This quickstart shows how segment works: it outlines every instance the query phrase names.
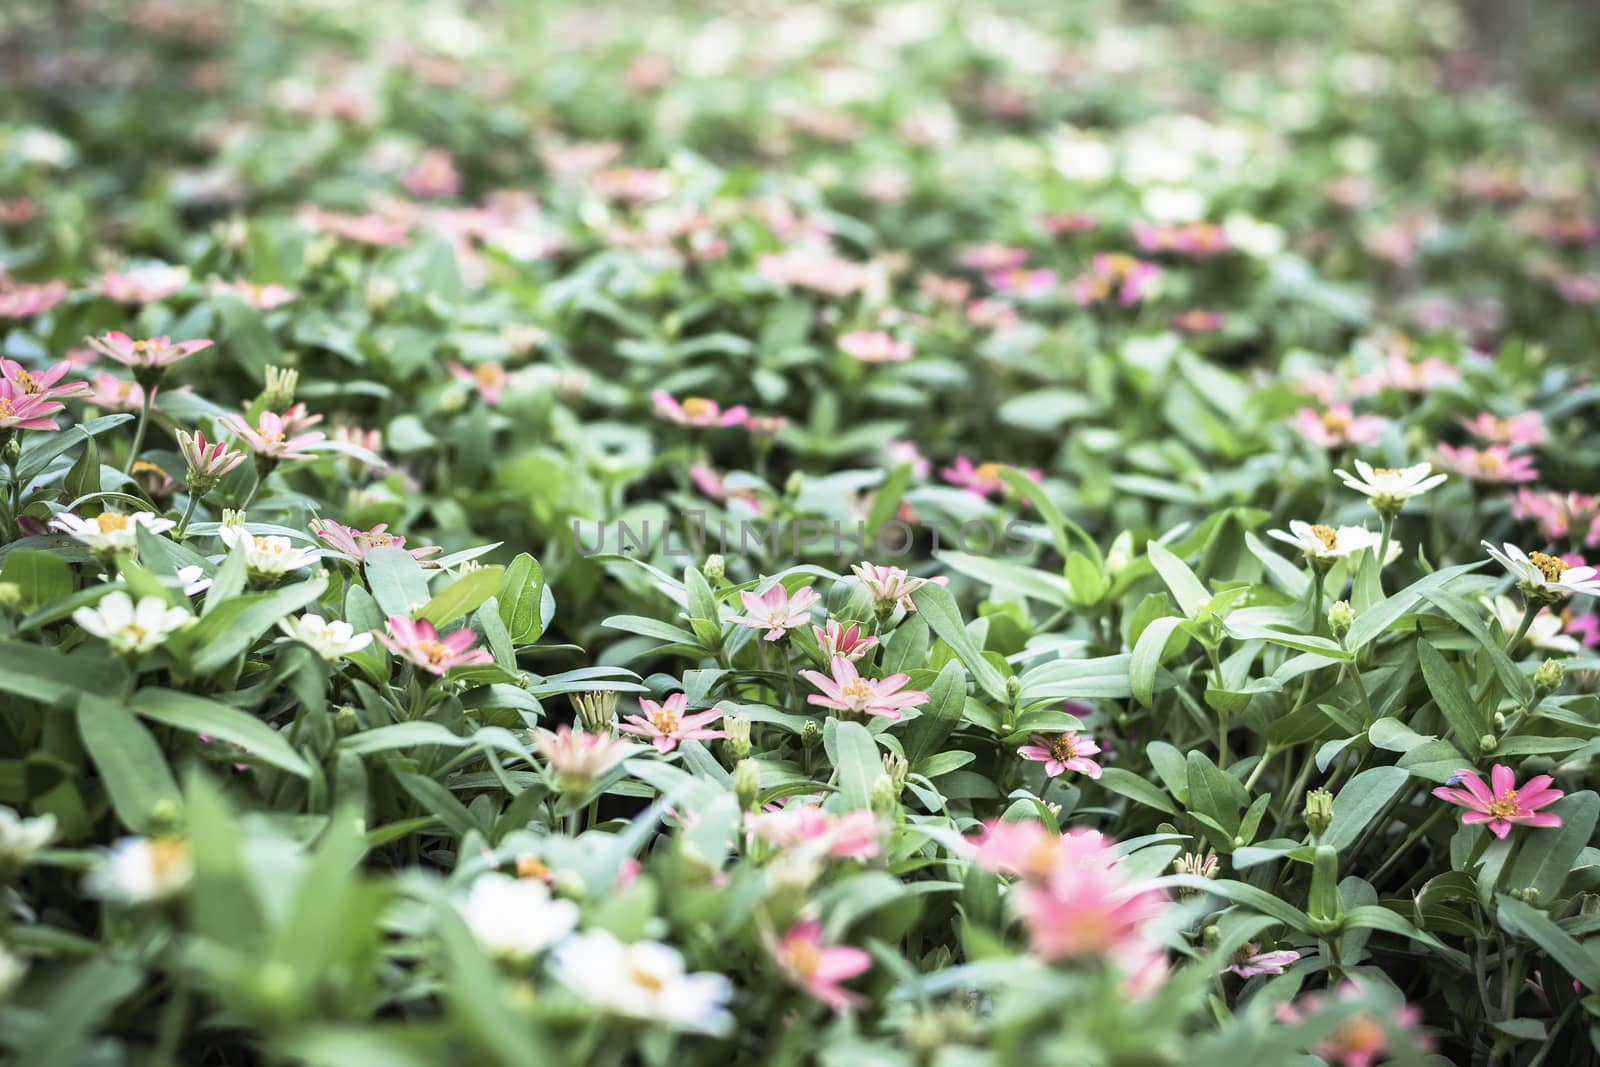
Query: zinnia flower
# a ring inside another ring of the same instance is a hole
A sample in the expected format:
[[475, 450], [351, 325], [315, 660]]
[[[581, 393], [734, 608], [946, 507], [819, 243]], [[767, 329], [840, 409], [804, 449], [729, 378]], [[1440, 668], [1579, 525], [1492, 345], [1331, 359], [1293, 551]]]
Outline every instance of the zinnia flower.
[[842, 988], [840, 984], [871, 969], [872, 959], [867, 951], [851, 946], [823, 946], [821, 924], [815, 920], [802, 920], [791, 927], [780, 940], [764, 932], [763, 940], [770, 954], [789, 980], [806, 993], [838, 1012], [865, 1002], [865, 998]]
[[327, 620], [319, 614], [308, 613], [299, 617], [287, 617], [278, 621], [277, 627], [290, 638], [306, 645], [330, 663], [368, 647], [374, 638], [372, 633], [355, 633], [349, 623], [341, 620]]
[[1258, 943], [1252, 941], [1244, 944], [1235, 952], [1227, 968], [1231, 972], [1244, 979], [1262, 975], [1276, 976], [1285, 973], [1286, 969], [1300, 958], [1300, 953], [1290, 950], [1262, 951]]
[[23, 818], [11, 807], [0, 804], [0, 877], [11, 877], [30, 863], [36, 854], [51, 842], [57, 830], [56, 816], [49, 813], [33, 818]]
[[120, 331], [112, 331], [100, 337], [85, 337], [87, 344], [97, 352], [132, 369], [136, 374], [147, 375], [164, 371], [187, 357], [212, 346], [214, 342], [206, 338], [173, 343], [167, 335], [144, 340], [135, 340]]
[[89, 403], [108, 412], [138, 413], [144, 404], [144, 389], [138, 382], [119, 378], [105, 372], [98, 372], [92, 377]]
[[552, 898], [548, 887], [539, 879], [514, 877], [491, 871], [477, 876], [464, 899], [455, 906], [474, 938], [492, 955], [512, 961], [525, 961], [564, 938], [576, 927], [579, 917], [579, 908], [571, 901]]
[[446, 367], [453, 378], [471, 385], [475, 390], [483, 403], [490, 406], [498, 404], [510, 381], [510, 377], [503, 366], [496, 362], [484, 362], [470, 368], [456, 361], [450, 361]]
[[914, 347], [910, 341], [898, 340], [886, 331], [855, 330], [841, 335], [838, 340], [839, 349], [859, 362], [868, 363], [902, 362], [911, 359]]
[[59, 514], [50, 523], [51, 528], [67, 533], [97, 553], [134, 552], [137, 546], [137, 530], [141, 525], [152, 534], [164, 533], [175, 525], [173, 521], [148, 512], [122, 513], [105, 511], [89, 520], [70, 513]]
[[663, 390], [656, 390], [652, 395], [652, 402], [657, 415], [680, 425], [695, 427], [725, 427], [738, 425], [744, 422], [749, 414], [748, 409], [742, 405], [723, 410], [716, 401], [701, 397], [689, 397], [680, 402]]
[[842, 815], [835, 815], [814, 804], [795, 799], [783, 805], [774, 805], [759, 813], [751, 813], [746, 816], [746, 827], [757, 837], [784, 850], [801, 849], [832, 858], [871, 860], [880, 852], [880, 829], [876, 815], [870, 809], [857, 809]]
[[1430, 475], [1433, 469], [1431, 464], [1424, 462], [1402, 469], [1374, 468], [1359, 459], [1354, 463], [1359, 476], [1352, 475], [1341, 469], [1334, 472], [1348, 487], [1370, 498], [1374, 507], [1381, 511], [1397, 511], [1407, 501], [1443, 483], [1448, 478], [1444, 473]]
[[118, 653], [128, 655], [146, 652], [158, 647], [172, 633], [189, 624], [193, 617], [186, 608], [170, 606], [162, 597], [152, 595], [141, 598], [136, 605], [126, 592], [115, 590], [100, 599], [96, 606], [79, 608], [72, 613], [72, 620], [87, 632], [104, 640]]
[[605, 929], [594, 929], [568, 937], [554, 952], [557, 980], [586, 1002], [602, 1010], [626, 1018], [662, 1024], [671, 1029], [722, 1036], [731, 1030], [734, 1021], [726, 1006], [733, 994], [732, 983], [723, 975], [712, 972], [687, 973], [682, 956], [671, 946], [649, 940], [625, 944]]
[[[1290, 524], [1290, 531], [1268, 530], [1269, 536], [1299, 549], [1307, 559], [1314, 561], [1322, 560], [1329, 561], [1370, 550], [1376, 553], [1381, 543], [1381, 535], [1364, 527], [1340, 527], [1336, 529], [1325, 525], [1315, 525], [1294, 519]], [[1400, 554], [1401, 546], [1397, 543], [1391, 543], [1385, 565]]]
[[817, 671], [800, 671], [800, 675], [823, 692], [808, 696], [808, 703], [849, 713], [878, 716], [899, 720], [903, 709], [918, 707], [928, 702], [928, 693], [903, 689], [910, 677], [905, 674], [895, 674], [880, 680], [862, 678], [851, 660], [838, 656], [831, 663], [832, 678]]
[[1432, 796], [1469, 809], [1461, 818], [1464, 825], [1487, 824], [1490, 831], [1499, 839], [1505, 839], [1514, 824], [1540, 827], [1558, 827], [1563, 824], [1559, 815], [1538, 811], [1563, 797], [1565, 792], [1549, 787], [1553, 779], [1547, 775], [1534, 776], [1518, 790], [1513, 772], [1507, 765], [1497, 764], [1491, 769], [1490, 785], [1486, 785], [1474, 770], [1458, 769], [1446, 785], [1432, 790]]
[[1093, 780], [1101, 777], [1101, 767], [1089, 757], [1102, 751], [1091, 738], [1069, 732], [1065, 732], [1051, 736], [1032, 734], [1029, 744], [1020, 747], [1018, 753], [1025, 759], [1044, 763], [1047, 777], [1054, 778], [1068, 771], [1084, 774]]
[[320, 430], [294, 434], [292, 426], [283, 417], [272, 411], [261, 411], [253, 427], [242, 415], [229, 413], [221, 418], [222, 424], [245, 440], [259, 458], [275, 461], [313, 458], [305, 449], [323, 440], [325, 436]]
[[280, 535], [253, 535], [239, 526], [224, 525], [218, 529], [218, 536], [231, 550], [235, 545], [243, 543], [247, 570], [251, 578], [276, 579], [288, 572], [308, 566], [320, 558], [319, 549], [296, 549], [288, 538]]
[[59, 430], [59, 424], [47, 417], [62, 409], [63, 405], [40, 396], [20, 394], [9, 382], [0, 382], [0, 433], [21, 429], [30, 430]]
[[668, 696], [663, 703], [641, 698], [639, 702], [642, 715], [629, 715], [618, 728], [623, 732], [651, 739], [651, 744], [662, 753], [671, 753], [681, 740], [709, 740], [726, 736], [724, 731], [703, 728], [720, 717], [722, 713], [714, 708], [694, 714], [687, 714], [687, 694], [679, 692]]
[[192, 434], [180, 429], [175, 431], [180, 451], [187, 464], [191, 483], [204, 480], [213, 483], [237, 467], [248, 457], [244, 451], [230, 449], [225, 442], [217, 441], [207, 442], [203, 432], [198, 430]]
[[[378, 524], [365, 532], [331, 520], [317, 519], [308, 524], [311, 532], [328, 544], [358, 563], [363, 562], [369, 553], [380, 548], [405, 548], [406, 537], [388, 533], [386, 524]], [[442, 548], [438, 546], [427, 546], [406, 551], [421, 562], [426, 557], [441, 552]]]
[[1486, 411], [1471, 419], [1460, 420], [1462, 426], [1486, 444], [1498, 445], [1535, 447], [1545, 443], [1548, 437], [1542, 413], [1537, 411], [1528, 411], [1508, 417], [1500, 417]]
[[[1523, 642], [1533, 649], [1573, 654], [1582, 650], [1579, 640], [1562, 632], [1566, 624], [1561, 616], [1542, 609], [1531, 621], [1523, 638]], [[1520, 628], [1524, 612], [1509, 596], [1497, 596], [1490, 600], [1485, 597], [1485, 603], [1494, 613], [1505, 634], [1513, 634]]]
[[752, 628], [768, 630], [764, 638], [769, 641], [778, 641], [790, 630], [806, 624], [810, 621], [809, 609], [821, 599], [810, 585], [790, 595], [781, 583], [776, 582], [760, 596], [752, 591], [743, 591], [740, 595], [747, 614], [731, 618], [732, 622]]
[[453, 668], [484, 665], [494, 662], [491, 654], [484, 649], [470, 649], [477, 639], [472, 631], [463, 627], [441, 638], [432, 623], [426, 620], [411, 620], [401, 616], [390, 616], [387, 621], [389, 633], [376, 632], [378, 639], [393, 652], [421, 669], [441, 677]]
[[213, 294], [233, 296], [260, 311], [269, 311], [296, 301], [296, 292], [276, 282], [263, 285], [243, 280], [226, 281], [214, 278], [209, 285]]
[[837, 620], [830, 618], [825, 628], [813, 626], [812, 632], [825, 658], [830, 661], [837, 657], [843, 657], [853, 662], [857, 661], [868, 651], [879, 644], [878, 638], [864, 635], [859, 625], [853, 622], [847, 629]]
[[1481, 449], [1465, 446], [1456, 447], [1442, 442], [1436, 447], [1443, 467], [1473, 481], [1490, 484], [1531, 482], [1538, 479], [1539, 473], [1535, 467], [1533, 457], [1525, 455], [1512, 455], [1506, 446], [1494, 445]]
[[[994, 462], [985, 462], [976, 466], [964, 456], [958, 456], [952, 465], [941, 470], [940, 474], [949, 484], [963, 488], [980, 496], [987, 497], [1004, 493], [1007, 487], [999, 472], [1005, 465]], [[1029, 469], [1022, 472], [1037, 483], [1044, 476], [1041, 469]]]
[[82, 381], [74, 381], [60, 385], [56, 384], [75, 366], [71, 360], [62, 360], [41, 371], [30, 372], [13, 360], [0, 358], [0, 377], [11, 386], [5, 393], [14, 399], [18, 397], [35, 397], [43, 401], [56, 401], [87, 396], [91, 390], [89, 383]]
[[1558, 541], [1570, 537], [1574, 540], [1582, 539], [1587, 547], [1600, 547], [1600, 496], [1577, 493], [1541, 492], [1528, 489], [1519, 489], [1510, 506], [1511, 514], [1519, 520], [1537, 522], [1541, 533], [1549, 541]]
[[193, 877], [192, 855], [188, 841], [174, 837], [128, 837], [122, 839], [104, 853], [99, 863], [88, 875], [85, 885], [86, 892], [101, 899], [126, 904], [143, 904], [167, 899], [182, 891]]
[[534, 731], [533, 740], [540, 754], [544, 756], [552, 770], [571, 788], [582, 787], [639, 750], [633, 745], [614, 738], [607, 734], [575, 731], [563, 723], [555, 732], [542, 729]]
[[44, 283], [7, 286], [0, 284], [0, 319], [26, 319], [45, 313], [67, 298], [69, 291], [67, 285], [58, 279]]
[[1298, 410], [1290, 425], [1313, 446], [1325, 449], [1337, 449], [1352, 445], [1375, 445], [1388, 424], [1386, 419], [1373, 415], [1355, 415], [1348, 404], [1334, 404], [1319, 412], [1315, 408], [1305, 407]]
[[893, 566], [880, 566], [865, 562], [858, 565], [852, 565], [852, 571], [880, 604], [895, 603], [909, 612], [915, 612], [915, 605], [911, 598], [912, 593], [929, 583], [948, 584], [948, 578], [943, 576], [927, 579], [909, 576], [904, 569]]
[[94, 288], [97, 293], [119, 303], [130, 304], [144, 304], [164, 300], [178, 292], [189, 281], [190, 273], [186, 267], [158, 264], [138, 268], [125, 272], [106, 272]]
[[1600, 596], [1600, 579], [1595, 568], [1582, 565], [1573, 565], [1561, 558], [1541, 552], [1525, 553], [1517, 546], [1506, 542], [1499, 550], [1485, 540], [1482, 545], [1491, 557], [1499, 561], [1516, 580], [1520, 592], [1532, 599], [1553, 603], [1574, 595]]

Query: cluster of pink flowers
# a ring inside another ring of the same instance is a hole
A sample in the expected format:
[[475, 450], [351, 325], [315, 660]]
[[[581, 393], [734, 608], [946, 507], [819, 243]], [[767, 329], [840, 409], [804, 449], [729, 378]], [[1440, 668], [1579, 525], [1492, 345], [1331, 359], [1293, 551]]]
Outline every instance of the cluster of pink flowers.
[[1124, 307], [1135, 305], [1152, 294], [1162, 275], [1162, 270], [1156, 263], [1140, 260], [1124, 253], [1102, 253], [1094, 256], [1088, 271], [1074, 278], [1070, 284], [1073, 299], [1080, 305], [1086, 306], [1106, 303], [1114, 299]]
[[1517, 520], [1536, 522], [1543, 537], [1548, 541], [1581, 540], [1588, 547], [1600, 546], [1600, 495], [1519, 489], [1511, 503], [1511, 513]]
[[411, 228], [409, 223], [389, 218], [377, 213], [351, 214], [326, 210], [314, 205], [306, 205], [297, 214], [296, 218], [299, 223], [316, 233], [332, 235], [346, 241], [377, 247], [398, 247], [407, 243]]
[[1158, 983], [1165, 974], [1165, 956], [1152, 926], [1168, 906], [1163, 890], [1129, 879], [1121, 869], [1112, 841], [1095, 830], [1079, 829], [1056, 835], [1039, 823], [993, 821], [971, 842], [974, 860], [984, 867], [1020, 878], [1011, 895], [1014, 910], [1028, 931], [1031, 952], [1048, 961], [1098, 959], [1116, 963], [1128, 977], [1129, 992], [1136, 995]]
[[1226, 251], [1230, 245], [1222, 227], [1208, 221], [1180, 224], [1162, 224], [1142, 223], [1133, 225], [1131, 233], [1135, 244], [1145, 253], [1172, 253], [1197, 258], [1206, 258]]
[[959, 254], [958, 261], [962, 267], [988, 274], [1020, 268], [1027, 261], [1027, 250], [992, 242], [963, 249]]

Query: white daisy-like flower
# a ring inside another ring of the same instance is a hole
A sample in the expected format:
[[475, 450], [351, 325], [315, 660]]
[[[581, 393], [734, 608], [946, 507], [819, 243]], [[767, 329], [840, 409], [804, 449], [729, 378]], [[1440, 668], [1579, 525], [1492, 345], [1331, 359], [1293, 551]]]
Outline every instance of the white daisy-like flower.
[[309, 646], [326, 660], [332, 662], [367, 647], [374, 639], [371, 632], [355, 633], [348, 622], [337, 620], [326, 620], [320, 615], [308, 613], [300, 617], [280, 619], [277, 624], [280, 630], [291, 638]]
[[1443, 483], [1448, 478], [1445, 473], [1432, 474], [1432, 464], [1424, 462], [1402, 469], [1374, 468], [1359, 459], [1354, 462], [1359, 476], [1353, 475], [1341, 469], [1334, 472], [1348, 487], [1370, 498], [1374, 507], [1381, 511], [1397, 511], [1411, 498], [1418, 496]]
[[206, 590], [212, 585], [212, 579], [204, 575], [203, 568], [197, 564], [181, 568], [176, 571], [176, 577], [182, 585], [185, 595], [193, 596]]
[[456, 907], [472, 934], [487, 951], [500, 958], [516, 961], [529, 959], [567, 936], [578, 924], [579, 908], [569, 900], [553, 899], [546, 885], [537, 878], [518, 878], [495, 872], [481, 874], [473, 883], [467, 895]]
[[127, 904], [140, 904], [168, 899], [184, 889], [193, 876], [192, 855], [187, 841], [174, 837], [129, 837], [121, 840], [105, 852], [100, 862], [88, 875], [85, 884], [87, 893], [100, 899]]
[[[1360, 526], [1332, 527], [1292, 520], [1289, 531], [1269, 530], [1268, 535], [1300, 550], [1307, 559], [1329, 561], [1357, 554], [1365, 550], [1377, 551], [1382, 542], [1382, 534]], [[1386, 553], [1385, 564], [1393, 561], [1402, 552], [1400, 544], [1391, 542]]]
[[30, 818], [21, 817], [18, 812], [8, 806], [0, 805], [0, 875], [21, 870], [43, 848], [53, 839], [57, 826], [55, 816], [51, 814]]
[[561, 982], [580, 997], [602, 1009], [627, 1018], [662, 1023], [677, 1030], [723, 1035], [731, 1029], [733, 1020], [726, 1006], [733, 992], [731, 981], [722, 974], [712, 972], [686, 973], [683, 957], [676, 949], [658, 942], [646, 941], [624, 944], [608, 931], [598, 929], [571, 936], [555, 950], [556, 973]]
[[[1583, 646], [1577, 639], [1563, 632], [1564, 624], [1561, 617], [1547, 610], [1541, 610], [1530, 623], [1523, 640], [1534, 649], [1572, 654], [1580, 652]], [[1484, 604], [1492, 610], [1505, 634], [1514, 634], [1521, 625], [1524, 612], [1510, 597], [1502, 595], [1491, 598], [1483, 598]]]
[[50, 523], [51, 527], [67, 533], [97, 553], [132, 552], [136, 550], [138, 526], [142, 526], [155, 535], [174, 527], [174, 522], [147, 512], [123, 513], [105, 511], [89, 520], [69, 513], [58, 514]]
[[80, 608], [72, 613], [73, 621], [88, 632], [103, 639], [116, 651], [123, 654], [140, 653], [156, 648], [172, 633], [187, 625], [192, 619], [191, 613], [184, 608], [171, 606], [159, 596], [143, 597], [136, 606], [127, 593], [117, 589], [103, 597], [95, 606]]
[[1541, 552], [1526, 553], [1514, 544], [1506, 543], [1499, 549], [1485, 540], [1482, 544], [1491, 557], [1500, 562], [1516, 580], [1519, 590], [1530, 599], [1553, 603], [1574, 595], [1600, 596], [1600, 579], [1595, 568], [1582, 565], [1574, 566], [1557, 557]]
[[288, 538], [276, 535], [252, 535], [241, 526], [225, 525], [218, 528], [218, 537], [231, 549], [242, 540], [244, 545], [247, 570], [251, 577], [261, 579], [275, 579], [290, 571], [306, 567], [320, 559], [320, 551], [313, 548], [296, 548]]

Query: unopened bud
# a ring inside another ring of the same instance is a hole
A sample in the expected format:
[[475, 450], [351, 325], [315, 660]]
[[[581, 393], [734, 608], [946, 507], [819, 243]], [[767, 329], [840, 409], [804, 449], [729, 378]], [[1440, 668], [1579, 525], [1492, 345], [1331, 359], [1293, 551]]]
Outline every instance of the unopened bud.
[[390, 278], [382, 276], [373, 276], [368, 279], [364, 291], [364, 299], [369, 311], [380, 311], [388, 307], [399, 293], [400, 287], [398, 282]]
[[22, 599], [22, 588], [17, 582], [0, 582], [0, 609], [14, 609], [21, 605]]
[[1006, 690], [1008, 701], [1013, 704], [1019, 699], [1022, 693], [1022, 684], [1019, 678], [1015, 676], [1011, 676], [1006, 679]]
[[1315, 837], [1319, 837], [1327, 831], [1333, 819], [1333, 796], [1327, 789], [1319, 788], [1306, 792], [1303, 818], [1309, 832]]
[[719, 554], [711, 554], [706, 560], [702, 568], [702, 573], [708, 583], [714, 585], [721, 582], [725, 575], [725, 558]]
[[1336, 850], [1327, 845], [1319, 845], [1315, 850], [1313, 860], [1313, 874], [1307, 909], [1314, 932], [1327, 936], [1337, 932], [1343, 923], [1344, 915], [1342, 900], [1338, 890], [1338, 860]]
[[801, 741], [803, 746], [808, 749], [814, 748], [822, 739], [822, 729], [817, 720], [811, 719], [806, 721], [801, 733]]
[[733, 785], [736, 798], [742, 810], [754, 810], [759, 800], [760, 786], [760, 768], [753, 760], [743, 759], [736, 765], [733, 777]]
[[1341, 600], [1334, 603], [1328, 610], [1327, 619], [1331, 631], [1336, 639], [1341, 639], [1350, 631], [1355, 615], [1354, 610], [1348, 601]]
[[350, 736], [360, 730], [360, 723], [355, 709], [349, 705], [345, 705], [338, 708], [334, 716], [334, 725], [335, 733], [341, 738]]
[[224, 508], [221, 515], [220, 525], [227, 527], [244, 527], [247, 520], [247, 511]]
[[882, 763], [885, 773], [894, 785], [897, 797], [904, 786], [909, 770], [909, 764], [907, 760], [891, 753], [885, 753], [882, 758]]
[[725, 745], [728, 753], [735, 761], [744, 760], [751, 754], [751, 721], [743, 716], [730, 714], [723, 717], [723, 726], [725, 734]]
[[1509, 895], [1534, 907], [1539, 907], [1542, 895], [1538, 889], [1533, 887], [1514, 888], [1509, 891]]
[[790, 474], [785, 483], [784, 493], [787, 497], [796, 498], [801, 494], [805, 485], [805, 476], [803, 472], [796, 470]]
[[1120, 574], [1132, 561], [1134, 557], [1131, 531], [1124, 530], [1114, 539], [1105, 556], [1105, 570], [1113, 576]]
[[1222, 937], [1222, 933], [1219, 926], [1212, 924], [1206, 926], [1202, 932], [1202, 940], [1207, 948], [1213, 950], [1221, 943]]
[[614, 691], [590, 691], [572, 695], [571, 702], [584, 730], [589, 733], [609, 734], [612, 728], [618, 702], [618, 694]]
[[280, 414], [292, 406], [298, 382], [298, 371], [279, 367], [274, 365], [268, 365], [265, 369], [265, 386], [260, 396], [267, 409]]
[[1498, 739], [1494, 734], [1486, 733], [1479, 738], [1479, 747], [1483, 752], [1488, 753], [1495, 751], [1498, 745]]
[[1560, 688], [1564, 679], [1564, 668], [1561, 663], [1553, 659], [1546, 659], [1535, 672], [1534, 679], [1534, 685], [1537, 695], [1542, 697], [1555, 692]]
[[873, 811], [882, 816], [892, 815], [898, 806], [899, 790], [888, 774], [880, 774], [874, 781], [870, 791], [870, 803]]
[[[1174, 860], [1172, 866], [1175, 874], [1204, 878], [1210, 880], [1218, 877], [1220, 864], [1215, 852], [1208, 851], [1203, 854], [1192, 852], [1186, 853]], [[1198, 895], [1200, 891], [1181, 886], [1177, 891], [1178, 897], [1189, 897]]]

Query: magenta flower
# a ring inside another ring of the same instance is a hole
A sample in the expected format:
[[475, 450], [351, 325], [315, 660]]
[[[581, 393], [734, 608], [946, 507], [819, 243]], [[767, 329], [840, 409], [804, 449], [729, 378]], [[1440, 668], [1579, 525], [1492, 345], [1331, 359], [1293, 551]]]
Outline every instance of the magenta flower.
[[800, 675], [823, 692], [808, 696], [808, 703], [848, 713], [883, 717], [895, 720], [901, 719], [903, 709], [918, 707], [928, 702], [928, 693], [903, 689], [910, 677], [902, 673], [878, 680], [862, 678], [849, 658], [835, 657], [831, 663], [832, 678], [817, 671], [800, 671]]
[[0, 359], [0, 377], [14, 389], [13, 398], [17, 395], [36, 397], [45, 401], [56, 401], [87, 396], [92, 391], [88, 382], [75, 381], [60, 385], [56, 384], [75, 366], [70, 360], [63, 360], [42, 371], [30, 372], [13, 360]]
[[868, 952], [852, 946], [823, 946], [820, 923], [814, 919], [797, 922], [780, 940], [765, 932], [762, 938], [774, 960], [785, 974], [797, 987], [838, 1013], [864, 1002], [865, 998], [842, 988], [841, 984], [871, 969], [872, 959]]
[[[976, 465], [964, 456], [958, 456], [950, 467], [942, 469], [940, 473], [946, 482], [965, 489], [980, 496], [986, 497], [1005, 493], [1007, 486], [999, 474], [1004, 464], [993, 462], [986, 462]], [[1022, 472], [1035, 482], [1042, 480], [1043, 472], [1039, 469], [1028, 469]]]
[[470, 629], [460, 628], [441, 638], [432, 623], [426, 620], [411, 620], [401, 616], [390, 616], [387, 621], [389, 633], [374, 631], [379, 640], [397, 655], [421, 669], [441, 677], [453, 668], [492, 664], [494, 658], [484, 649], [470, 649], [477, 639]]
[[1025, 759], [1044, 763], [1047, 777], [1056, 777], [1067, 771], [1083, 774], [1094, 780], [1101, 777], [1101, 767], [1089, 757], [1100, 752], [1100, 747], [1090, 738], [1069, 732], [1048, 736], [1035, 734], [1031, 736], [1030, 743], [1019, 748], [1019, 754]]
[[1432, 790], [1433, 795], [1448, 802], [1471, 809], [1461, 817], [1463, 825], [1486, 824], [1498, 839], [1505, 839], [1513, 825], [1526, 825], [1538, 827], [1558, 827], [1563, 824], [1559, 815], [1537, 811], [1563, 797], [1564, 791], [1549, 788], [1552, 780], [1548, 775], [1534, 776], [1519, 790], [1512, 770], [1504, 764], [1495, 764], [1491, 771], [1492, 789], [1471, 769], [1458, 769], [1446, 785]]
[[59, 280], [38, 284], [27, 284], [9, 287], [0, 286], [0, 319], [24, 319], [45, 313], [67, 298], [68, 290], [67, 285]]
[[1234, 953], [1227, 969], [1242, 978], [1248, 978], [1260, 975], [1276, 976], [1285, 973], [1286, 969], [1300, 958], [1299, 952], [1288, 950], [1262, 952], [1257, 942], [1247, 942]]
[[859, 362], [868, 363], [902, 362], [911, 359], [913, 352], [912, 342], [898, 340], [886, 331], [855, 330], [841, 335], [838, 340], [839, 349]]
[[[316, 519], [308, 525], [312, 533], [338, 551], [348, 556], [357, 563], [364, 562], [368, 554], [375, 549], [391, 547], [405, 548], [406, 537], [388, 533], [386, 524], [378, 524], [366, 532], [328, 519]], [[440, 553], [443, 549], [436, 545], [406, 550], [421, 563], [425, 557]]]
[[475, 390], [483, 403], [490, 406], [498, 404], [509, 383], [509, 376], [504, 367], [496, 362], [484, 362], [470, 368], [456, 361], [450, 361], [447, 366], [449, 373], [457, 380], [470, 384]]
[[135, 340], [120, 331], [112, 331], [102, 336], [84, 338], [90, 347], [99, 353], [138, 372], [162, 371], [195, 353], [213, 346], [213, 340], [202, 339], [173, 343], [167, 335], [145, 340]]
[[1512, 455], [1507, 446], [1495, 445], [1479, 450], [1470, 446], [1455, 447], [1442, 442], [1436, 447], [1441, 466], [1473, 481], [1496, 484], [1533, 482], [1539, 478], [1533, 457], [1525, 455]]
[[696, 427], [725, 427], [738, 425], [744, 422], [749, 414], [748, 409], [742, 405], [723, 410], [716, 401], [701, 397], [689, 397], [680, 402], [662, 389], [652, 392], [652, 402], [657, 415], [680, 425]]
[[[1389, 1028], [1380, 1020], [1363, 1011], [1345, 1021], [1329, 1036], [1316, 1043], [1316, 1055], [1326, 1063], [1338, 1067], [1371, 1067], [1387, 1057], [1390, 1051]], [[1327, 991], [1317, 991], [1301, 996], [1297, 1002], [1279, 1004], [1274, 1013], [1275, 1020], [1282, 1023], [1296, 1023], [1331, 1006]], [[1418, 1026], [1422, 1019], [1420, 1011], [1413, 1005], [1403, 1004], [1393, 1013], [1392, 1025], [1406, 1030]], [[1355, 980], [1347, 979], [1338, 984], [1335, 1001], [1350, 1000], [1360, 993]], [[1413, 1045], [1422, 1050], [1432, 1049], [1432, 1039], [1425, 1034], [1412, 1037]]]
[[1291, 423], [1293, 429], [1315, 447], [1326, 449], [1337, 449], [1352, 445], [1374, 445], [1388, 424], [1386, 419], [1373, 415], [1355, 415], [1348, 404], [1333, 404], [1319, 412], [1310, 406], [1299, 409]]
[[246, 441], [258, 457], [275, 461], [312, 458], [306, 448], [323, 440], [325, 435], [319, 431], [294, 434], [292, 427], [283, 417], [271, 411], [262, 411], [258, 417], [255, 426], [250, 425], [243, 416], [236, 414], [225, 415], [220, 420], [223, 425]]
[[0, 433], [18, 429], [39, 430], [59, 430], [59, 424], [47, 417], [64, 408], [62, 404], [47, 400], [41, 396], [26, 394], [19, 391], [8, 381], [0, 380]]
[[767, 630], [766, 641], [778, 641], [789, 631], [809, 622], [809, 609], [821, 599], [813, 588], [808, 586], [790, 595], [781, 583], [775, 583], [764, 593], [758, 595], [752, 591], [743, 591], [740, 595], [746, 612], [744, 616], [732, 617], [730, 621], [750, 628]]
[[830, 661], [839, 656], [855, 662], [879, 643], [878, 638], [864, 635], [859, 625], [853, 622], [847, 629], [837, 620], [829, 618], [825, 628], [813, 626], [812, 631], [825, 657]]
[[687, 695], [681, 692], [670, 695], [661, 703], [641, 698], [639, 702], [642, 715], [630, 715], [618, 728], [623, 732], [651, 739], [651, 744], [663, 754], [672, 752], [681, 740], [707, 740], [726, 737], [725, 731], [703, 728], [720, 717], [722, 713], [714, 708], [694, 714], [687, 714]]
[[765, 811], [746, 815], [746, 828], [757, 837], [782, 849], [809, 849], [831, 858], [870, 860], [880, 852], [880, 829], [877, 818], [869, 809], [858, 809], [841, 816], [832, 814], [814, 804], [792, 799], [788, 804], [771, 806]]

